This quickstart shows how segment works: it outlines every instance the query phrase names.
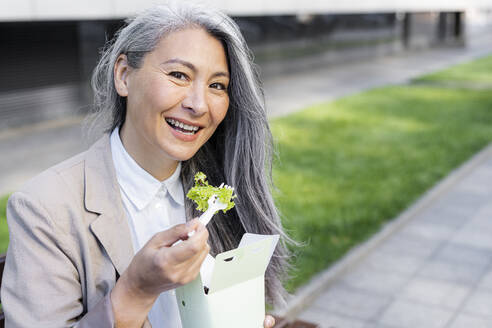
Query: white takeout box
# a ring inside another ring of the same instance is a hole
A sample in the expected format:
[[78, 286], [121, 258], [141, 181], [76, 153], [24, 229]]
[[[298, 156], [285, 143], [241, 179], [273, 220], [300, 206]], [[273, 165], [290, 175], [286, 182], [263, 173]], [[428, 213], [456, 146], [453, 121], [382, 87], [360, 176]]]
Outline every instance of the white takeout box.
[[[265, 300], [264, 275], [279, 238], [279, 235], [261, 235], [246, 233], [242, 238], [238, 248], [217, 255], [215, 260], [210, 255], [202, 266], [201, 271], [197, 278], [188, 284], [176, 289], [176, 296], [183, 328], [262, 328], [265, 316]], [[208, 294], [205, 293], [204, 286], [208, 287]]]

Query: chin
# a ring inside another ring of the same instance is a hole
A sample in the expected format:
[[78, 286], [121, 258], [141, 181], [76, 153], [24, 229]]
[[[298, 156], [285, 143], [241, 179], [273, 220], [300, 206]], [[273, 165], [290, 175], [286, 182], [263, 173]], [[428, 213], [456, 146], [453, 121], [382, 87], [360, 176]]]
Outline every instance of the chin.
[[180, 150], [169, 151], [169, 152], [164, 150], [164, 151], [167, 155], [177, 161], [186, 161], [190, 159], [195, 155], [198, 150], [192, 152], [188, 151], [184, 151]]

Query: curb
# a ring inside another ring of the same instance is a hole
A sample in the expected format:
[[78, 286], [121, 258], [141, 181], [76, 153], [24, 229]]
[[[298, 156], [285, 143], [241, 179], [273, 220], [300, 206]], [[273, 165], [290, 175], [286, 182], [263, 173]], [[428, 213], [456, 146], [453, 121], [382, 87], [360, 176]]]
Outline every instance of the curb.
[[492, 156], [492, 142], [463, 164], [454, 170], [446, 177], [425, 193], [412, 205], [395, 218], [384, 225], [380, 231], [361, 244], [352, 249], [341, 259], [324, 271], [318, 274], [296, 292], [288, 302], [287, 306], [273, 312], [277, 316], [283, 317], [289, 320], [293, 320], [305, 309], [309, 306], [329, 287], [343, 275], [348, 272], [383, 242], [401, 229], [415, 217], [419, 213], [430, 205], [445, 192], [467, 175], [480, 164]]

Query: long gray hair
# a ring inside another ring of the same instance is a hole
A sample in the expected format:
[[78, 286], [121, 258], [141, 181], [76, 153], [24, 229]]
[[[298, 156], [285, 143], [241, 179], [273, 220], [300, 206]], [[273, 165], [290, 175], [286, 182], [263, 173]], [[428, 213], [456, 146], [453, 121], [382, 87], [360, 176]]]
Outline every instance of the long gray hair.
[[[286, 245], [290, 240], [284, 233], [270, 190], [273, 186], [271, 177], [273, 149], [272, 138], [267, 119], [263, 94], [257, 72], [253, 63], [250, 51], [238, 27], [232, 19], [219, 11], [183, 1], [150, 8], [128, 22], [126, 26], [117, 32], [113, 42], [109, 43], [103, 52], [102, 57], [93, 74], [92, 83], [95, 98], [94, 111], [91, 121], [96, 130], [108, 132], [124, 124], [126, 112], [126, 98], [120, 97], [115, 90], [113, 69], [119, 54], [126, 54], [130, 67], [139, 68], [145, 55], [153, 50], [161, 39], [172, 32], [190, 27], [202, 28], [222, 42], [226, 51], [230, 73], [229, 93], [230, 103], [226, 116], [213, 135], [192, 158], [182, 163], [182, 177], [183, 187], [187, 190], [192, 187], [194, 174], [198, 171], [203, 171], [208, 177], [210, 184], [217, 185], [223, 182], [235, 187], [238, 197], [236, 201], [236, 207], [225, 214], [217, 214], [207, 227], [210, 233], [209, 241], [212, 255], [237, 247], [244, 232], [263, 234], [280, 234], [282, 238], [267, 269], [266, 276], [266, 286], [267, 302], [276, 305], [283, 305], [286, 294], [281, 281], [286, 277], [288, 252]], [[200, 215], [188, 199], [185, 204], [188, 219]]]

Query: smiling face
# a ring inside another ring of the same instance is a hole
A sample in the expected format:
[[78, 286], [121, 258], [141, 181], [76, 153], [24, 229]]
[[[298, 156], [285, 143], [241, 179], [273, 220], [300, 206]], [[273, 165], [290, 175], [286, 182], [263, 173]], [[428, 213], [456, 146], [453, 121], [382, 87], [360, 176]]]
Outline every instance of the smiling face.
[[119, 95], [127, 98], [127, 112], [125, 122], [119, 133], [125, 148], [138, 164], [159, 180], [163, 180], [172, 174], [178, 162], [190, 159], [212, 135], [225, 116], [229, 105], [229, 98], [227, 89], [229, 82], [229, 73], [225, 51], [221, 42], [201, 28], [188, 28], [168, 34], [160, 41], [155, 49], [144, 56], [141, 66], [137, 69], [128, 66], [126, 56], [121, 55], [115, 66], [115, 86]]

